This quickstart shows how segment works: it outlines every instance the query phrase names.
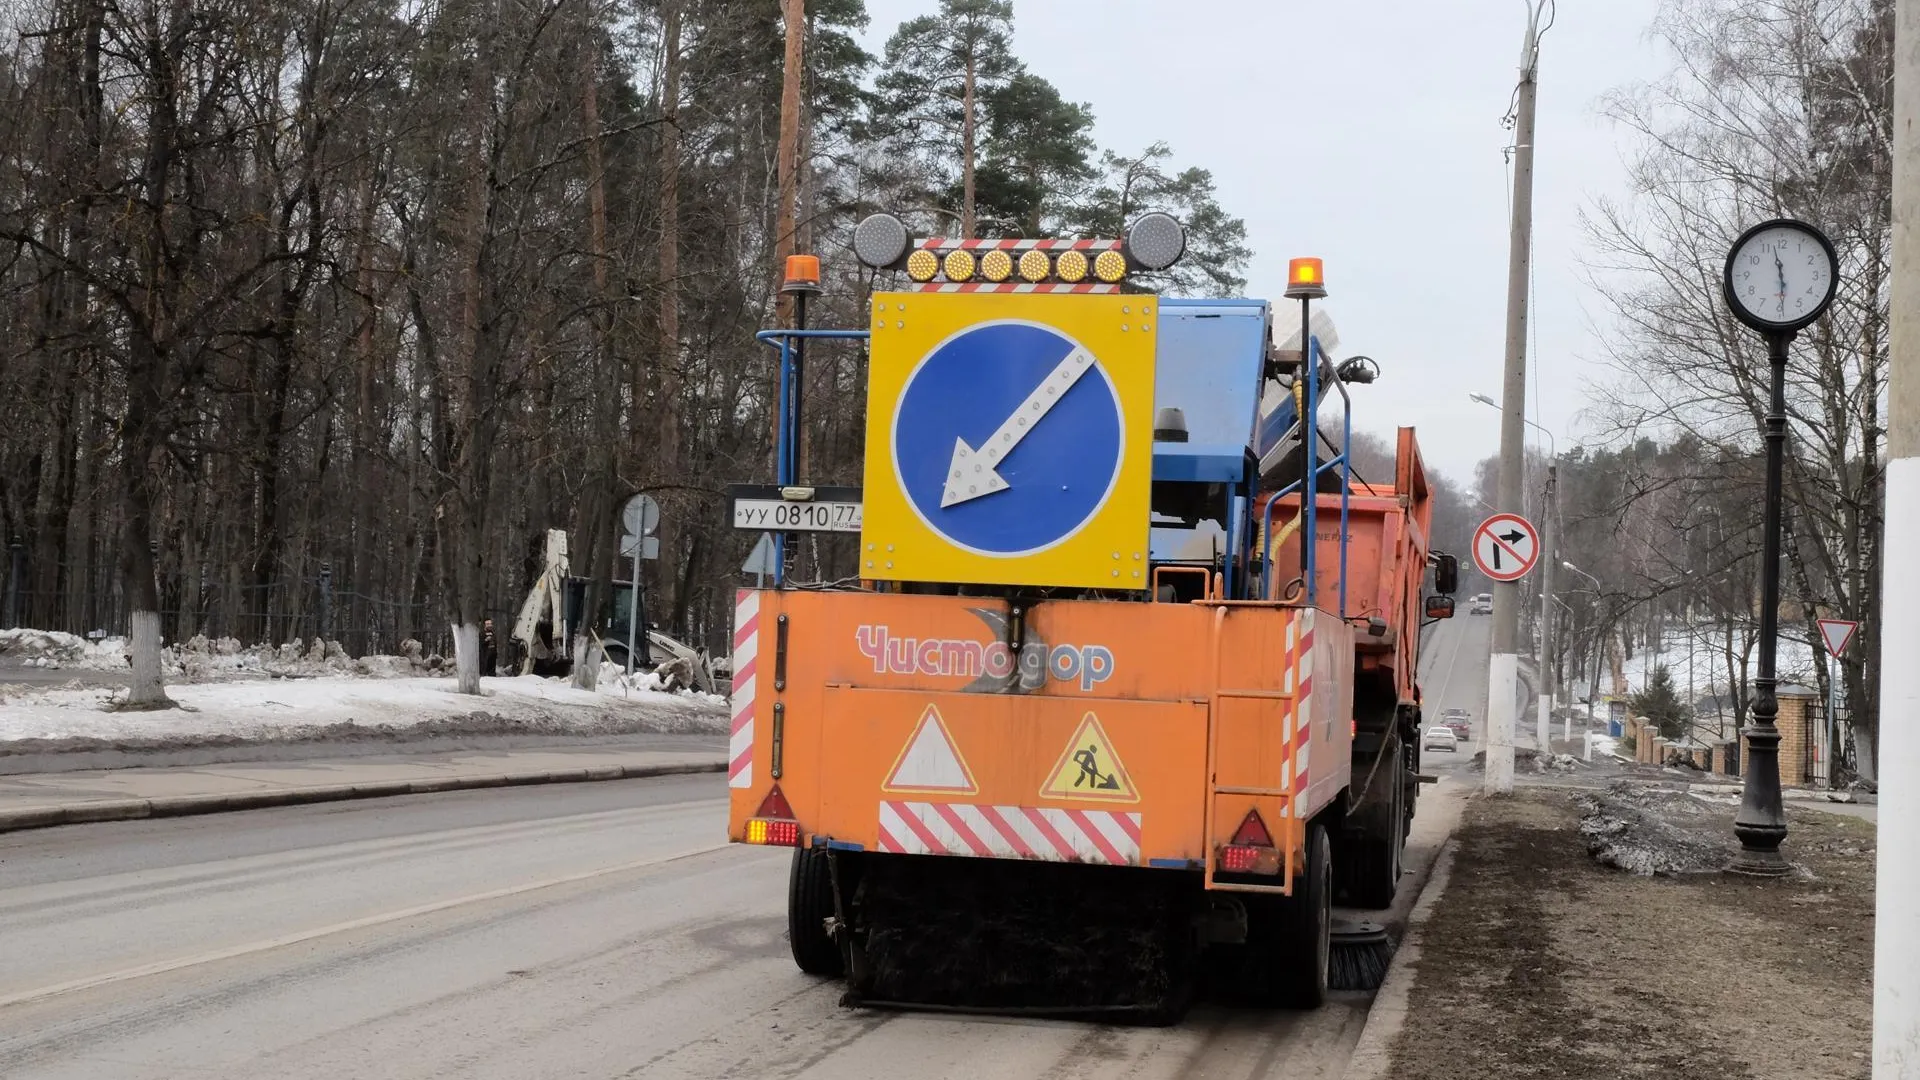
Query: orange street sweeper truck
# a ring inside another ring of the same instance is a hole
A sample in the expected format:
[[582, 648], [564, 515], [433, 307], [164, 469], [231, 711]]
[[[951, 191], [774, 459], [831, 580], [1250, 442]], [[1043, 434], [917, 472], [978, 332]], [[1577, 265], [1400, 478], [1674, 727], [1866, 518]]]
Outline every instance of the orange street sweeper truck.
[[[1349, 458], [1352, 396], [1379, 373], [1364, 356], [1335, 362], [1313, 302], [1325, 295], [1319, 260], [1294, 260], [1286, 301], [1164, 298], [1131, 285], [1181, 258], [1186, 232], [1167, 214], [1146, 214], [1119, 240], [919, 240], [884, 213], [859, 225], [853, 250], [865, 265], [906, 278], [898, 291], [874, 291], [865, 329], [765, 331], [779, 358], [777, 482], [730, 489], [735, 525], [772, 534], [771, 582], [738, 592], [734, 622], [729, 838], [794, 849], [788, 901], [792, 957], [805, 972], [847, 977], [849, 1002], [979, 1010], [1175, 1015], [1199, 984], [1253, 1001], [1316, 1006], [1327, 994], [1332, 907], [1383, 908], [1393, 901], [1419, 781], [1417, 647], [1422, 618], [1451, 615], [1456, 561], [1429, 549], [1429, 487], [1412, 429], [1400, 429], [1392, 476], [1359, 476]], [[807, 344], [852, 337], [867, 349], [865, 473], [858, 487], [813, 485], [796, 476], [800, 370]], [[789, 545], [806, 532], [855, 548], [858, 575], [839, 583], [801, 582], [787, 573]], [[818, 265], [805, 259], [788, 284], [804, 294]]]

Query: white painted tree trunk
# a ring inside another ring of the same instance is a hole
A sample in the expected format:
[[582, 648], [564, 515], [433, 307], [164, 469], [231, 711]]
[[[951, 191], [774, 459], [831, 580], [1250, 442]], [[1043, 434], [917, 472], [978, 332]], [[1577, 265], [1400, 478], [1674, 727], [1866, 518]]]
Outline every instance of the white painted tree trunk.
[[458, 693], [479, 695], [480, 691], [480, 631], [477, 623], [467, 622], [452, 625], [455, 648], [456, 672], [456, 689]]
[[573, 670], [572, 684], [576, 688], [584, 690], [596, 690], [603, 652], [603, 648], [583, 632], [575, 635], [572, 648]]
[[149, 611], [136, 611], [131, 614], [129, 652], [131, 663], [130, 690], [126, 705], [137, 708], [156, 708], [172, 705], [163, 687], [160, 652], [162, 641], [160, 613]]

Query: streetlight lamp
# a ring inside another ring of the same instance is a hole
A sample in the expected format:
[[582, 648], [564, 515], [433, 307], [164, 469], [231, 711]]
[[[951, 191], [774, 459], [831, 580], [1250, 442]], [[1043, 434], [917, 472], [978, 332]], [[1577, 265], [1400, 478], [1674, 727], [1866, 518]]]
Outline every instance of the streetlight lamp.
[[[1537, 706], [1536, 735], [1539, 751], [1543, 754], [1550, 754], [1550, 717], [1553, 699], [1552, 654], [1550, 647], [1550, 622], [1551, 572], [1555, 554], [1552, 546], [1557, 542], [1557, 530], [1552, 527], [1557, 483], [1557, 444], [1552, 431], [1522, 415], [1520, 420], [1545, 436], [1549, 442], [1550, 452], [1541, 521], [1537, 523], [1541, 533], [1542, 563], [1540, 583], [1540, 640], [1538, 653], [1539, 681], [1545, 692], [1538, 695]], [[1469, 399], [1497, 409], [1501, 406], [1487, 395], [1475, 392], [1469, 394]]]

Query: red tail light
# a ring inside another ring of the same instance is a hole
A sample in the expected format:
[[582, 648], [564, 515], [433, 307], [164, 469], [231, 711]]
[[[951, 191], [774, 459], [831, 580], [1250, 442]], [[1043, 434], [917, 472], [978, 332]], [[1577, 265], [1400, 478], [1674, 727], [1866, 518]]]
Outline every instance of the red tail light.
[[1250, 810], [1236, 831], [1230, 843], [1219, 849], [1219, 865], [1223, 871], [1233, 873], [1255, 873], [1270, 874], [1279, 872], [1279, 853], [1274, 846], [1271, 834], [1256, 810]]
[[745, 834], [746, 843], [763, 845], [798, 847], [800, 834], [798, 823], [791, 820], [772, 820], [760, 818], [747, 820]]
[[1229, 845], [1221, 849], [1221, 868], [1229, 872], [1244, 873], [1252, 870], [1259, 853], [1257, 848], [1241, 845]]
[[746, 822], [744, 833], [745, 843], [797, 847], [800, 842], [800, 829], [789, 804], [776, 784], [762, 801], [755, 815]]

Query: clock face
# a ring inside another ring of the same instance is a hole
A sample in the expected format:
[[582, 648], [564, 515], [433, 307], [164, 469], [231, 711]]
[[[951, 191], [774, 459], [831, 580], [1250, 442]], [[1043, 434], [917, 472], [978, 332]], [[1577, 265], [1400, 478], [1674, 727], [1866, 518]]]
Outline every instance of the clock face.
[[1824, 309], [1835, 284], [1833, 259], [1826, 245], [1812, 232], [1789, 225], [1776, 225], [1759, 229], [1742, 240], [1729, 259], [1726, 284], [1729, 298], [1750, 321], [1776, 327], [1795, 327], [1811, 321]]

